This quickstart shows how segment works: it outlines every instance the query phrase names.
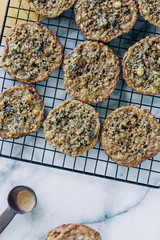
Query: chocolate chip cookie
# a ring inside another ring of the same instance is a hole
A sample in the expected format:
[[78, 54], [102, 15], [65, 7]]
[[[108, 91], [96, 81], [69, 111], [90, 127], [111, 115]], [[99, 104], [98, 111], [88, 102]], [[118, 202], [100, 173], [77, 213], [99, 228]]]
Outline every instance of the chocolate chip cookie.
[[79, 156], [91, 149], [95, 146], [98, 140], [99, 133], [100, 127], [100, 121], [97, 113], [94, 108], [87, 104], [80, 101], [74, 100], [66, 100], [53, 109], [49, 114], [43, 124], [44, 128], [44, 135], [49, 144], [53, 147], [57, 148], [61, 152], [72, 157]]
[[105, 42], [109, 42], [114, 39], [123, 34], [128, 32], [132, 29], [136, 22], [138, 17], [138, 7], [135, 0], [114, 0], [110, 1], [106, 0], [78, 0], [78, 1], [75, 7], [75, 19], [79, 29], [83, 32], [87, 39], [95, 40]]
[[44, 110], [44, 106], [41, 98], [39, 94], [35, 88], [29, 85], [23, 84], [25, 85], [17, 85], [10, 88], [1, 93], [0, 94], [0, 137], [5, 139], [14, 138], [19, 138], [28, 135], [32, 133], [37, 132], [41, 125], [43, 120]]
[[35, 23], [24, 22], [26, 23], [21, 23], [14, 26], [11, 30], [9, 34], [6, 39], [6, 43], [4, 52], [2, 56], [2, 61], [1, 65], [6, 72], [11, 75], [12, 78], [18, 81], [26, 83], [32, 83], [47, 80], [51, 72], [59, 68], [62, 62], [63, 52], [63, 47], [59, 40], [54, 33], [51, 32], [48, 28], [43, 25], [39, 23]]
[[130, 167], [135, 167], [144, 161], [156, 155], [160, 150], [160, 125], [154, 115], [151, 114], [148, 110], [138, 107], [134, 105], [124, 106], [113, 111], [106, 119], [102, 127], [100, 142], [102, 147], [108, 156], [119, 165]]
[[158, 36], [147, 36], [147, 37], [141, 40], [129, 48], [127, 52], [125, 54], [123, 60], [123, 77], [125, 80], [128, 86], [129, 87], [142, 94], [148, 94], [152, 95], [156, 94], [160, 94], [160, 37]]
[[50, 231], [45, 240], [57, 240], [55, 239], [62, 240], [70, 239], [79, 240], [101, 240], [101, 237], [99, 233], [92, 229], [84, 225], [80, 224], [65, 224], [61, 226], [56, 228], [51, 231]]
[[42, 15], [43, 17], [50, 18], [54, 18], [58, 16], [66, 10], [68, 10], [73, 5], [76, 0], [27, 0], [30, 4], [30, 5], [37, 13]]
[[154, 0], [140, 0], [138, 1], [140, 14], [142, 15], [142, 17], [150, 23], [155, 25], [156, 26], [160, 27], [160, 1]]
[[97, 42], [85, 41], [79, 45], [71, 52], [65, 57], [64, 62], [63, 68], [64, 72], [64, 84], [66, 92], [72, 97], [85, 102], [90, 103], [97, 103], [102, 102], [109, 98], [113, 92], [119, 80], [119, 75], [121, 67], [120, 66], [120, 61], [117, 55], [115, 55], [111, 49], [106, 45]]

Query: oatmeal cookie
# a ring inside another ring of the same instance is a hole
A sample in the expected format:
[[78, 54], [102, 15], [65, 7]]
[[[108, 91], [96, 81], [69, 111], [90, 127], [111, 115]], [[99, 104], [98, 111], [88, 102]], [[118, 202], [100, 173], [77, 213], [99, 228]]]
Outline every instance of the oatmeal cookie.
[[113, 111], [106, 119], [102, 127], [100, 142], [102, 147], [108, 156], [119, 165], [130, 167], [135, 167], [144, 161], [156, 155], [160, 150], [160, 125], [154, 115], [151, 114], [148, 110], [138, 107], [134, 105], [124, 106]]
[[139, 10], [142, 17], [150, 23], [155, 25], [156, 26], [160, 27], [160, 1], [158, 0], [139, 0], [138, 2], [139, 6]]
[[6, 39], [6, 43], [4, 52], [2, 56], [2, 61], [1, 65], [6, 72], [12, 76], [12, 78], [18, 81], [30, 84], [31, 83], [47, 80], [51, 72], [59, 68], [62, 62], [63, 52], [63, 47], [59, 40], [54, 33], [51, 32], [48, 28], [43, 25], [39, 23], [35, 23], [24, 22], [26, 23], [21, 23], [14, 26], [11, 30], [9, 34]]
[[17, 85], [10, 88], [1, 93], [0, 94], [0, 137], [4, 139], [13, 138], [19, 138], [30, 134], [38, 131], [42, 123], [44, 114], [44, 105], [40, 96], [36, 89], [30, 85], [29, 85], [23, 84], [25, 85]]
[[111, 49], [106, 45], [97, 42], [85, 41], [79, 45], [70, 53], [65, 57], [64, 62], [63, 68], [64, 72], [64, 84], [66, 92], [72, 97], [85, 102], [90, 103], [97, 103], [102, 102], [109, 98], [113, 92], [119, 80], [119, 75], [121, 67], [120, 66], [120, 62], [119, 57], [115, 55]]
[[49, 232], [45, 240], [64, 240], [69, 239], [80, 240], [101, 240], [101, 238], [100, 234], [91, 228], [90, 228], [87, 226], [80, 224], [65, 224], [61, 226], [56, 228]]
[[94, 108], [87, 104], [76, 100], [66, 100], [53, 109], [49, 114], [43, 124], [44, 128], [44, 135], [49, 144], [53, 147], [57, 148], [61, 152], [72, 157], [79, 156], [91, 149], [95, 146], [98, 140], [99, 133], [100, 127], [100, 121], [97, 113]]
[[129, 87], [133, 89], [137, 92], [143, 94], [148, 94], [152, 95], [156, 94], [160, 94], [160, 37], [158, 36], [147, 36], [147, 37], [141, 40], [129, 48], [127, 52], [125, 54], [123, 60], [123, 77], [125, 80], [128, 86]]
[[73, 4], [74, 4], [76, 0], [27, 0], [30, 5], [34, 10], [36, 12], [44, 17], [49, 18], [54, 18], [58, 16], [66, 10], [70, 9]]
[[106, 0], [78, 0], [78, 1], [75, 7], [75, 19], [79, 29], [83, 32], [87, 39], [95, 40], [105, 42], [109, 42], [114, 39], [123, 34], [128, 32], [132, 29], [136, 22], [138, 17], [138, 7], [135, 0], [114, 0], [110, 1]]

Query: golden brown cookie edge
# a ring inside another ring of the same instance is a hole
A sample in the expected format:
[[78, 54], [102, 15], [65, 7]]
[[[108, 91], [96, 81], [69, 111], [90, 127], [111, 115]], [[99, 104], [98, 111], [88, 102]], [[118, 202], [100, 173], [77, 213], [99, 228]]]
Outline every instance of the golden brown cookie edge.
[[138, 109], [142, 109], [149, 114], [152, 115], [155, 122], [155, 123], [160, 130], [160, 125], [157, 120], [155, 116], [148, 110], [143, 108], [141, 108], [135, 105], [130, 105], [128, 106], [123, 106], [119, 108], [118, 108], [109, 114], [102, 125], [101, 128], [100, 143], [102, 148], [107, 155], [111, 159], [115, 162], [120, 166], [131, 167], [136, 167], [141, 163], [156, 155], [160, 152], [160, 147], [159, 145], [159, 150], [156, 151], [151, 154], [149, 154], [145, 157], [144, 157], [140, 160], [133, 161], [133, 160], [128, 163], [126, 163], [122, 161], [118, 161], [115, 159], [113, 159], [111, 154], [109, 154], [105, 148], [104, 144], [103, 143], [103, 137], [102, 135], [104, 131], [104, 126], [108, 121], [109, 123], [109, 120], [113, 114], [117, 113], [124, 109], [128, 108], [128, 109], [133, 107], [137, 107]]
[[[69, 94], [71, 93], [69, 92], [67, 87], [66, 86], [67, 79], [64, 73], [64, 86], [65, 90], [70, 97], [71, 95], [71, 97], [89, 104], [95, 104], [100, 103], [105, 101], [111, 96], [115, 89], [119, 81], [119, 76], [121, 69], [121, 62], [118, 56], [118, 55], [115, 54], [112, 49], [108, 47], [109, 46], [102, 44], [104, 43], [100, 43], [96, 41], [95, 41], [92, 43], [98, 44], [103, 47], [104, 46], [107, 46], [108, 48], [108, 50], [115, 56], [117, 63], [116, 61], [117, 67], [117, 72], [114, 79], [115, 84], [114, 85], [110, 91], [109, 91], [107, 95], [105, 95], [101, 101], [97, 101], [93, 99], [92, 101], [86, 100], [84, 101], [82, 98], [78, 97], [75, 98], [75, 96]], [[66, 55], [63, 61], [63, 71], [65, 74], [64, 67], [65, 63], [64, 65], [65, 58], [66, 59], [70, 58], [71, 55], [77, 51], [77, 49], [81, 48], [83, 46], [88, 42], [93, 42], [88, 40], [86, 41], [85, 41], [76, 46], [71, 52]]]
[[[93, 143], [86, 147], [84, 151], [83, 151], [78, 155], [70, 154], [66, 152], [62, 152], [65, 154], [71, 157], [81, 156], [81, 155], [95, 147], [96, 143], [97, 144], [99, 136], [100, 128], [100, 122], [99, 115], [95, 110], [93, 107], [88, 104], [78, 100], [74, 100], [71, 99], [67, 100], [66, 100], [61, 103], [51, 110], [48, 115], [47, 114], [46, 120], [50, 117], [50, 113], [51, 114], [68, 103], [72, 101], [77, 101], [83, 103], [81, 104], [85, 104], [91, 107], [95, 111], [95, 115], [97, 120], [98, 125], [96, 131], [96, 137], [93, 141]], [[47, 139], [45, 135], [45, 127], [46, 121], [43, 122], [44, 132], [44, 136], [49, 145], [53, 147], [58, 149], [59, 150], [54, 144], [54, 146], [49, 143], [51, 141], [47, 140]]]
[[[12, 27], [9, 32], [7, 37], [6, 38], [6, 42], [4, 51], [2, 55], [1, 61], [1, 65], [5, 72], [6, 72], [14, 79], [18, 81], [23, 83], [30, 84], [34, 83], [48, 80], [49, 76], [50, 76], [51, 72], [57, 69], [61, 66], [63, 59], [63, 46], [60, 41], [58, 37], [48, 28], [42, 24], [38, 22], [21, 22], [23, 23], [19, 23]], [[29, 82], [22, 79], [21, 80], [15, 77], [11, 74], [10, 73], [5, 67], [4, 69], [3, 62], [3, 61], [6, 56], [8, 52], [8, 37], [10, 34], [10, 33], [14, 32], [17, 27], [21, 25], [27, 25], [29, 24], [34, 25], [36, 24], [40, 26], [44, 29], [50, 34], [55, 37], [55, 38], [61, 49], [61, 61], [59, 63], [58, 67], [54, 67], [54, 64], [51, 70], [47, 72], [49, 73], [48, 74], [47, 77], [46, 77], [42, 79], [36, 78], [38, 80], [34, 80], [34, 79], [30, 81]]]
[[16, 91], [16, 89], [25, 88], [31, 89], [38, 98], [38, 99], [41, 103], [41, 107], [42, 107], [40, 114], [41, 114], [41, 119], [37, 124], [35, 128], [31, 131], [27, 133], [20, 133], [16, 135], [14, 135], [10, 134], [9, 138], [7, 133], [7, 135], [2, 133], [0, 133], [0, 137], [4, 139], [16, 139], [26, 136], [30, 134], [38, 131], [42, 124], [44, 116], [44, 105], [41, 97], [37, 90], [37, 89], [30, 85], [26, 84], [19, 84], [7, 89], [4, 91], [0, 93], [0, 99], [2, 98], [13, 90], [13, 87]]

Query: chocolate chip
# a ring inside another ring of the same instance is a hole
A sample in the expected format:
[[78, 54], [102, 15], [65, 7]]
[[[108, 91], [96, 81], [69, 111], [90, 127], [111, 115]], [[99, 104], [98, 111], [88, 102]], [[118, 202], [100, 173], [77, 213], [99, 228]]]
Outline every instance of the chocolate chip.
[[85, 75], [86, 74], [91, 70], [88, 68], [86, 68], [84, 71]]
[[3, 125], [0, 125], [0, 130], [3, 130]]
[[119, 27], [121, 26], [117, 25], [116, 24], [115, 29], [119, 30], [121, 28]]
[[29, 78], [32, 79], [34, 79], [37, 74], [33, 74], [35, 73], [31, 74], [30, 74]]
[[123, 125], [120, 127], [124, 130], [128, 129], [129, 128], [124, 125]]
[[150, 127], [150, 125], [148, 124], [145, 126], [147, 130], [147, 134], [149, 134], [151, 130]]
[[19, 72], [17, 71], [22, 71], [24, 69], [24, 65], [21, 65], [20, 67], [16, 69], [15, 73]]
[[96, 55], [96, 59], [98, 62], [99, 58], [99, 55]]
[[112, 27], [116, 27], [117, 23], [118, 22], [114, 19], [116, 18], [112, 18], [112, 19], [111, 23]]
[[81, 139], [80, 142], [81, 146], [86, 146], [86, 141], [83, 139]]
[[136, 69], [139, 68], [139, 64], [134, 64], [134, 68]]
[[108, 22], [107, 22], [105, 26], [106, 29], [108, 29], [110, 25]]
[[118, 134], [119, 133], [118, 126], [114, 125], [116, 126], [113, 126], [113, 128], [116, 134]]
[[149, 78], [145, 75], [147, 74], [143, 74], [142, 78], [143, 80], [147, 80]]
[[11, 111], [13, 108], [14, 107], [7, 104], [9, 103], [5, 103], [5, 112], [7, 113], [11, 112]]
[[132, 116], [137, 119], [138, 119], [138, 116], [135, 114]]
[[20, 121], [20, 117], [17, 113], [16, 115], [14, 115], [15, 120], [18, 122]]
[[76, 65], [72, 65], [70, 71], [73, 72], [77, 71], [78, 70], [78, 66]]
[[27, 119], [25, 116], [23, 119], [24, 123], [26, 123]]
[[123, 13], [129, 13], [130, 11], [128, 7], [129, 6], [125, 6], [123, 9]]
[[61, 112], [58, 116], [59, 119], [63, 119], [67, 117], [67, 116], [65, 111]]
[[24, 52], [20, 50], [20, 51], [15, 50], [13, 51], [17, 54], [22, 54]]
[[146, 126], [146, 129], [150, 129], [150, 125], [148, 123]]
[[103, 72], [103, 73], [104, 75], [106, 71], [105, 70], [104, 68], [102, 72]]
[[88, 130], [87, 132], [87, 136], [92, 137], [94, 134], [95, 133], [91, 130]]
[[141, 153], [139, 154], [144, 155], [144, 151], [143, 150], [139, 150], [138, 153]]
[[36, 48], [37, 50], [42, 51], [44, 46], [44, 42], [40, 42], [40, 44], [39, 42]]

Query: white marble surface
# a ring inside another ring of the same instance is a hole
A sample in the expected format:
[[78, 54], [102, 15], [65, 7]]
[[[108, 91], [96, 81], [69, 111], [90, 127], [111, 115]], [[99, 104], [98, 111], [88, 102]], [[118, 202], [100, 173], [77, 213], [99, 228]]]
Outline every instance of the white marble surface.
[[99, 231], [103, 240], [152, 240], [159, 240], [160, 236], [160, 190], [156, 190], [108, 180], [64, 171], [11, 160], [0, 158], [0, 211], [2, 212], [7, 206], [7, 195], [11, 188], [17, 185], [26, 185], [34, 189], [37, 194], [38, 200], [38, 204], [33, 213], [23, 215], [17, 215], [12, 222], [0, 237], [0, 239], [7, 240], [43, 240], [48, 232], [50, 230], [64, 223], [83, 223]]

